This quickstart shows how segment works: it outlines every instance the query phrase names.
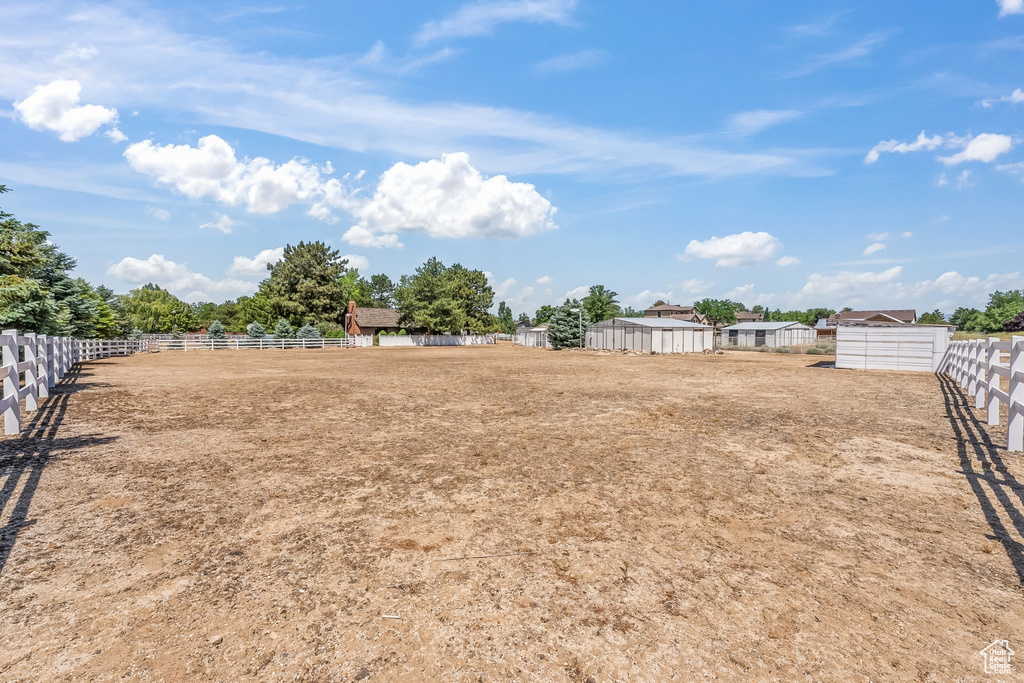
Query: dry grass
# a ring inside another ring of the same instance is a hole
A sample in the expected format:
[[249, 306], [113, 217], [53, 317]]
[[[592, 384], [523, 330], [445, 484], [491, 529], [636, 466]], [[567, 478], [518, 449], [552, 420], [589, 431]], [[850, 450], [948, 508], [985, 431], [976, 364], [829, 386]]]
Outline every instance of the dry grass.
[[0, 680], [470, 680], [815, 680], [980, 680], [980, 649], [998, 637], [1024, 646], [1023, 459], [992, 448], [972, 412], [943, 402], [953, 390], [932, 375], [850, 372], [816, 368], [808, 356], [732, 353], [721, 356], [625, 356], [500, 347], [167, 353], [90, 363], [49, 403], [44, 421], [26, 436], [0, 443]]

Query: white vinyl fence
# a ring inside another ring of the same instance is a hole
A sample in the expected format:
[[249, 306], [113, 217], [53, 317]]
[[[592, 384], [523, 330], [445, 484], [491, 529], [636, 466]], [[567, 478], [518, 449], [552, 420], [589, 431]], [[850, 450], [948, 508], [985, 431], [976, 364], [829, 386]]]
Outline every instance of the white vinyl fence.
[[[996, 338], [951, 342], [940, 370], [956, 380], [975, 400], [975, 408], [987, 408], [987, 424], [999, 425], [1001, 403], [1008, 407], [1008, 424], [1007, 451], [1024, 452], [1024, 336], [1013, 336], [1009, 341]], [[1001, 387], [1001, 379], [1008, 379], [1008, 391], [1003, 391]], [[1009, 355], [1008, 361], [1004, 362], [1003, 355]]]
[[457, 346], [495, 344], [495, 334], [481, 335], [413, 335], [379, 336], [379, 345], [383, 347], [414, 346]]
[[0, 343], [2, 354], [3, 397], [0, 401], [0, 410], [3, 414], [5, 434], [19, 434], [21, 426], [22, 400], [27, 412], [38, 409], [39, 399], [48, 397], [50, 390], [80, 358], [80, 349], [75, 339], [32, 334], [19, 335], [17, 330], [11, 329], [0, 332]]
[[87, 340], [73, 340], [78, 346], [81, 361], [121, 356], [126, 356], [136, 353], [149, 351], [149, 340], [98, 340], [91, 339]]
[[152, 338], [147, 340], [149, 352], [170, 351], [192, 351], [226, 349], [238, 350], [249, 349], [283, 349], [294, 348], [315, 349], [368, 347], [373, 345], [373, 337], [368, 335], [360, 335], [341, 338], [311, 338], [301, 339], [253, 338], [245, 337], [218, 339], [204, 338], [156, 339]]

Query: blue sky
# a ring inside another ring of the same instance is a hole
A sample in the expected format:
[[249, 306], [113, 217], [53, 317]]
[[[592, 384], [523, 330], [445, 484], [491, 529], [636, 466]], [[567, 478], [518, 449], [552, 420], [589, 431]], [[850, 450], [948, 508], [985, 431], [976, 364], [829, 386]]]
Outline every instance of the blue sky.
[[80, 2], [6, 2], [0, 41], [0, 180], [15, 191], [2, 198], [2, 207], [51, 231], [55, 242], [78, 259], [78, 275], [121, 291], [153, 280], [188, 300], [221, 300], [251, 293], [285, 243], [320, 239], [350, 256], [364, 274], [383, 272], [397, 279], [431, 256], [488, 271], [500, 299], [528, 312], [597, 283], [618, 291], [622, 303], [644, 308], [658, 297], [682, 304], [710, 295], [776, 307], [935, 308], [982, 304], [994, 289], [1024, 288], [1022, 205], [1024, 170], [1024, 0], [845, 4], [813, 2], [628, 3], [587, 0], [485, 0], [474, 2]]

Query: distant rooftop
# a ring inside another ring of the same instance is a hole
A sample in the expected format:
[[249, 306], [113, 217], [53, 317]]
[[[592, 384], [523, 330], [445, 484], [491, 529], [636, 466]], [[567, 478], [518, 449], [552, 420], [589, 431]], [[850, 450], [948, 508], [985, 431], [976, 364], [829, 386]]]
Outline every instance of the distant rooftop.
[[776, 330], [794, 326], [807, 329], [812, 329], [801, 323], [794, 321], [778, 321], [776, 322], [745, 322], [736, 324], [722, 328], [724, 330]]
[[672, 318], [617, 317], [594, 324], [607, 326], [610, 325], [631, 325], [656, 328], [706, 328], [710, 329], [710, 326]]

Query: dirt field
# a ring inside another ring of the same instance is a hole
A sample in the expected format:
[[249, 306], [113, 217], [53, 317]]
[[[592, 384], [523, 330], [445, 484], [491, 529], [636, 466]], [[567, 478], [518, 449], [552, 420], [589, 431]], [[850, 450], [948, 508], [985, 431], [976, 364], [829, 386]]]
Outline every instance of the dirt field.
[[[1024, 653], [1024, 457], [1005, 454], [1005, 426], [986, 432], [955, 387], [929, 374], [838, 371], [812, 366], [820, 357], [735, 352], [721, 356], [626, 356], [499, 347], [165, 353], [89, 363], [68, 378], [25, 435], [0, 442], [0, 680], [531, 681], [972, 681], [986, 679], [979, 651], [998, 637]], [[1024, 678], [1023, 653], [1013, 673]]]

